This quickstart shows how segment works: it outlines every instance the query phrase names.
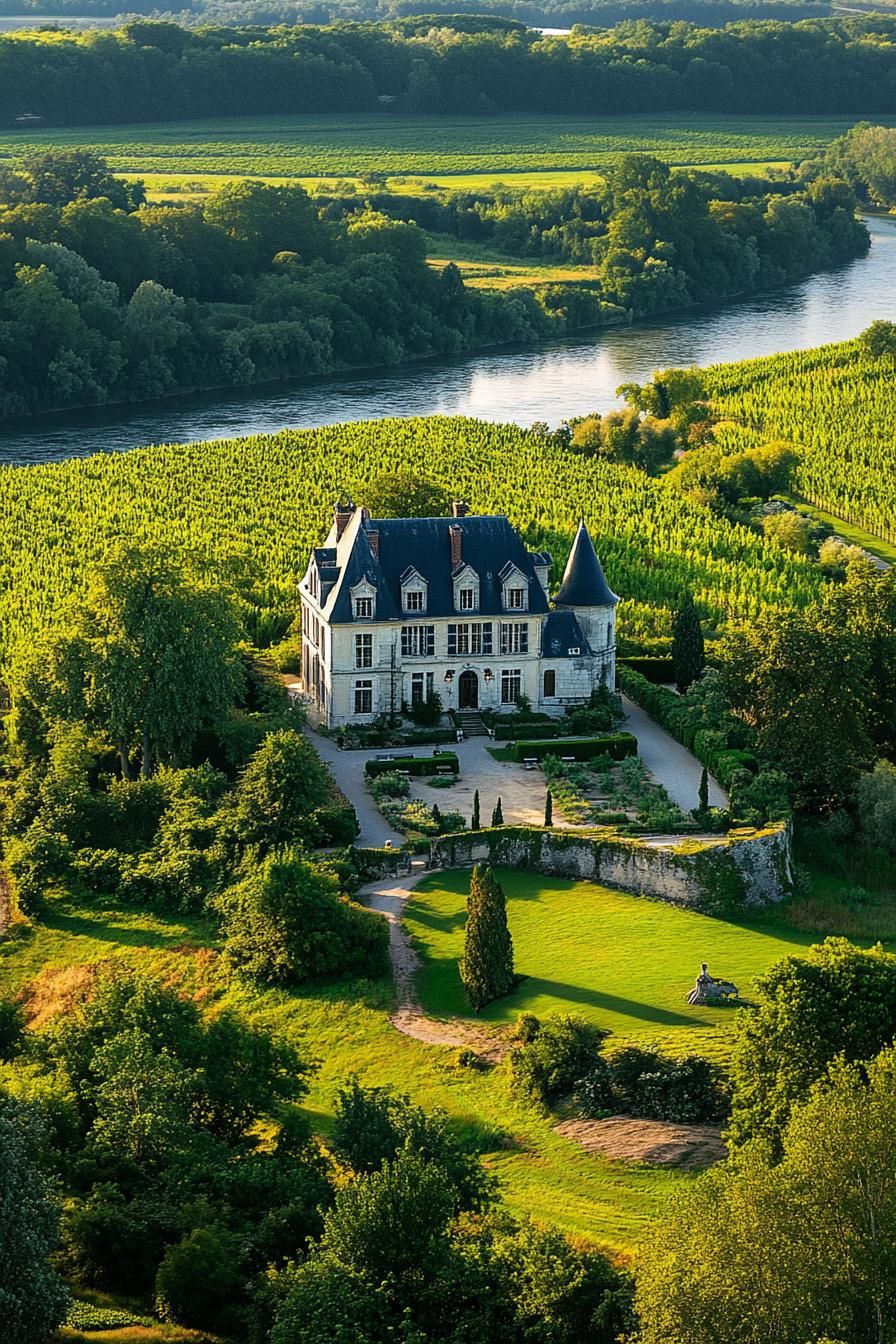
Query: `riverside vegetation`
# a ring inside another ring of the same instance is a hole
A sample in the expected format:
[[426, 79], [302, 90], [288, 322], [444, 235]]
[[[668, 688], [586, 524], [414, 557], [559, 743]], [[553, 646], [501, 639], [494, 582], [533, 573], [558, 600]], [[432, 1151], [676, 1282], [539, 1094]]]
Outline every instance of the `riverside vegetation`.
[[[728, 176], [673, 175], [658, 159], [627, 155], [598, 190], [448, 200], [438, 207], [353, 195], [312, 198], [299, 186], [226, 183], [199, 205], [146, 206], [139, 184], [123, 184], [89, 151], [50, 151], [0, 175], [0, 353], [3, 364], [0, 417], [129, 399], [151, 399], [194, 388], [234, 385], [368, 364], [384, 364], [511, 341], [528, 341], [602, 323], [724, 298], [783, 281], [859, 254], [869, 245], [849, 186], [834, 179], [817, 179], [804, 194], [750, 196]], [[517, 255], [587, 262], [594, 275], [585, 285], [554, 284], [496, 292], [467, 289], [456, 265], [428, 268], [426, 239], [416, 220], [459, 236], [487, 238]]]

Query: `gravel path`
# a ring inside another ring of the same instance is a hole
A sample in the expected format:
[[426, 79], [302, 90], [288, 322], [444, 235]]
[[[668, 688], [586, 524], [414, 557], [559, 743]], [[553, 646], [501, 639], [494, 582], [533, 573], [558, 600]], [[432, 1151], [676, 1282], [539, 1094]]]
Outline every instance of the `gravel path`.
[[384, 879], [362, 887], [358, 896], [368, 907], [383, 914], [389, 922], [390, 940], [390, 955], [397, 998], [396, 1010], [389, 1017], [394, 1027], [404, 1034], [427, 1043], [448, 1047], [472, 1049], [486, 1061], [495, 1063], [507, 1053], [508, 1044], [497, 1031], [455, 1021], [444, 1021], [430, 1017], [423, 1012], [417, 999], [415, 981], [421, 962], [403, 924], [403, 911], [413, 888], [427, 873], [419, 872], [405, 877]]
[[388, 840], [396, 847], [403, 846], [405, 837], [391, 828], [383, 817], [366, 787], [364, 769], [365, 761], [379, 753], [371, 751], [340, 751], [333, 740], [316, 733], [309, 733], [309, 739], [318, 753], [330, 768], [337, 784], [355, 808], [360, 828], [356, 844], [362, 847], [382, 848]]
[[[690, 752], [648, 716], [646, 712], [627, 698], [622, 697], [627, 720], [621, 725], [623, 730], [632, 732], [637, 738], [639, 755], [658, 782], [664, 786], [670, 797], [686, 814], [697, 806], [702, 765]], [[721, 787], [710, 775], [709, 784], [709, 801], [711, 806], [725, 808], [729, 798]]]

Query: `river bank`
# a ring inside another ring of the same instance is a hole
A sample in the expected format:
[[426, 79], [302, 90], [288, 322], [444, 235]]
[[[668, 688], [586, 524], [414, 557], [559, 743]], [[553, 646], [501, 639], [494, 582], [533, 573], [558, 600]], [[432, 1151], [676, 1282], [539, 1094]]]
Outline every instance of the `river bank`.
[[876, 320], [896, 317], [896, 219], [869, 218], [872, 247], [864, 256], [835, 270], [817, 273], [801, 282], [724, 305], [602, 330], [595, 337], [574, 336], [534, 346], [496, 348], [469, 355], [380, 369], [361, 370], [275, 385], [236, 388], [150, 403], [61, 413], [0, 426], [0, 464], [26, 464], [128, 449], [153, 442], [190, 442], [272, 432], [285, 427], [314, 427], [346, 421], [442, 414], [527, 425], [541, 420], [553, 426], [571, 416], [612, 409], [618, 402], [615, 389], [624, 382], [646, 380], [655, 368], [734, 361], [850, 339]]

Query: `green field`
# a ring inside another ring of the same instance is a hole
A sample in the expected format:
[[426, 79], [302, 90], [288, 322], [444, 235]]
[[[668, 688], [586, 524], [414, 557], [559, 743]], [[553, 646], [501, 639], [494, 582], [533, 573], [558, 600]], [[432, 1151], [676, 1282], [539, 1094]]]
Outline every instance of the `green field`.
[[0, 158], [17, 159], [49, 147], [91, 147], [121, 172], [157, 175], [182, 184], [211, 175], [305, 178], [354, 177], [371, 173], [410, 176], [439, 181], [448, 177], [468, 187], [474, 174], [478, 185], [522, 173], [528, 186], [535, 176], [584, 175], [609, 166], [624, 152], [649, 152], [674, 165], [766, 165], [803, 158], [823, 148], [861, 117], [795, 117], [791, 119], [690, 114], [582, 118], [522, 115], [481, 118], [368, 114], [226, 119], [19, 133], [0, 135]]
[[[786, 954], [797, 953], [816, 939], [775, 920], [745, 923], [728, 922], [585, 882], [576, 883], [510, 871], [499, 874], [508, 899], [508, 919], [514, 943], [516, 973], [524, 977], [515, 992], [483, 1009], [479, 1021], [511, 1023], [520, 1012], [581, 1014], [619, 1037], [678, 1051], [723, 1056], [728, 1050], [736, 1009], [690, 1009], [685, 998], [704, 960], [713, 973], [733, 980], [747, 996], [753, 980]], [[418, 982], [422, 1007], [435, 1016], [470, 1016], [459, 976], [469, 872], [432, 875], [415, 889], [405, 919], [424, 963]]]
[[134, 910], [108, 902], [93, 905], [56, 898], [34, 931], [0, 944], [0, 994], [16, 992], [42, 972], [35, 1006], [45, 1013], [59, 1008], [74, 980], [72, 968], [112, 958], [181, 986], [208, 1006], [230, 1007], [251, 1022], [282, 1033], [320, 1063], [305, 1108], [316, 1130], [325, 1136], [331, 1123], [335, 1086], [355, 1071], [366, 1084], [393, 1083], [427, 1108], [443, 1106], [464, 1131], [494, 1134], [495, 1151], [486, 1158], [499, 1177], [507, 1205], [570, 1232], [624, 1251], [632, 1250], [666, 1194], [686, 1177], [673, 1171], [621, 1165], [588, 1154], [552, 1130], [552, 1122], [510, 1096], [506, 1069], [486, 1073], [457, 1066], [455, 1051], [419, 1042], [398, 1033], [387, 1020], [394, 999], [390, 981], [343, 984], [304, 992], [260, 991], [230, 983], [217, 964], [212, 926], [199, 919]]

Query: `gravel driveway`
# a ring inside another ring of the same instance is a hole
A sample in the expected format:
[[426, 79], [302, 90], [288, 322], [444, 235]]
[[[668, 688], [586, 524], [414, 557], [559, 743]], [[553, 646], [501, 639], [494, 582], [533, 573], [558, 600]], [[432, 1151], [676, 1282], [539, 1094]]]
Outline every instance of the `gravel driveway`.
[[[637, 738], [639, 755], [658, 782], [664, 786], [670, 797], [686, 814], [697, 806], [702, 767], [701, 763], [675, 739], [649, 717], [646, 712], [627, 698], [623, 696], [623, 706], [626, 712], [626, 719], [621, 728], [634, 734]], [[721, 787], [710, 775], [709, 784], [709, 801], [711, 806], [726, 807], [729, 799]]]

